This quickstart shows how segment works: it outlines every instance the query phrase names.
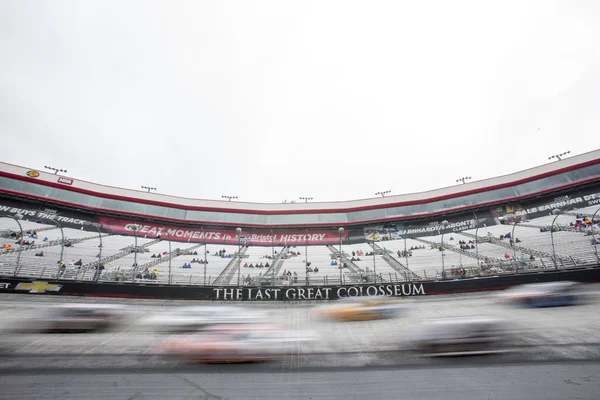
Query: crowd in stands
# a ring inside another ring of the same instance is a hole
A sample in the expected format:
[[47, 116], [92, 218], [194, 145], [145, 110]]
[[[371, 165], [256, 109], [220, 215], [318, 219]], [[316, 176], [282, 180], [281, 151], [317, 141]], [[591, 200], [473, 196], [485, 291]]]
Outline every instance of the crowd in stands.
[[226, 249], [222, 249], [220, 250], [214, 254], [215, 256], [223, 258], [232, 258], [232, 255], [227, 253]]
[[242, 266], [245, 268], [269, 268], [270, 266], [270, 264], [268, 262], [263, 265], [262, 261], [260, 264], [257, 264], [255, 265], [251, 263], [250, 264], [246, 263]]
[[150, 257], [153, 258], [161, 258], [168, 255], [167, 251], [162, 253], [154, 254]]
[[[412, 246], [409, 250], [398, 250], [397, 252], [397, 256], [400, 258], [412, 257], [412, 251], [415, 250]], [[424, 249], [424, 246], [423, 247]]]
[[157, 280], [158, 278], [159, 271], [155, 268], [151, 273], [149, 269], [150, 268], [145, 268], [143, 272], [139, 273], [136, 275], [136, 279], [138, 279]]

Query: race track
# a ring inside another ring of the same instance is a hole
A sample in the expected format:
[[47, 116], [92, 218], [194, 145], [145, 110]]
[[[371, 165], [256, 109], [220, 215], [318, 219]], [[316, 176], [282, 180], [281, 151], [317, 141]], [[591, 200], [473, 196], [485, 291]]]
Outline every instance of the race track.
[[5, 375], [0, 377], [1, 388], [0, 399], [53, 399], [72, 400], [95, 399], [126, 400], [167, 399], [171, 400], [228, 399], [232, 400], [253, 399], [273, 400], [290, 399], [368, 399], [389, 400], [422, 398], [429, 399], [463, 400], [468, 399], [516, 399], [533, 400], [596, 399], [600, 384], [600, 363], [578, 363], [554, 364], [448, 366], [435, 368], [374, 370], [367, 369], [273, 373], [253, 372], [251, 367], [242, 372], [230, 371], [226, 367], [212, 372], [194, 371], [161, 371], [144, 373], [106, 370], [90, 374], [50, 372], [33, 374], [29, 373]]
[[[596, 294], [597, 286], [589, 286], [591, 300], [582, 306], [539, 309], [515, 308], [498, 303], [496, 297], [482, 294], [422, 297], [408, 303], [410, 307], [405, 314], [390, 320], [355, 322], [319, 322], [311, 318], [312, 304], [246, 303], [240, 305], [267, 311], [272, 322], [284, 325], [294, 331], [312, 331], [316, 337], [314, 342], [290, 345], [280, 359], [269, 363], [236, 365], [188, 365], [165, 357], [158, 347], [166, 335], [145, 329], [140, 323], [144, 316], [193, 303], [180, 301], [95, 299], [25, 295], [2, 295], [0, 306], [0, 317], [4, 325], [16, 320], [26, 318], [27, 310], [38, 310], [54, 302], [82, 302], [119, 303], [128, 305], [129, 317], [124, 324], [109, 332], [84, 334], [3, 334], [0, 340], [3, 356], [0, 360], [1, 399], [38, 398], [83, 399], [266, 399], [298, 398], [309, 399], [400, 399], [404, 398], [485, 399], [521, 398], [526, 399], [593, 399], [600, 390], [600, 300]], [[494, 356], [447, 359], [425, 358], [411, 350], [411, 335], [422, 319], [483, 314], [506, 320], [511, 332], [512, 352]]]

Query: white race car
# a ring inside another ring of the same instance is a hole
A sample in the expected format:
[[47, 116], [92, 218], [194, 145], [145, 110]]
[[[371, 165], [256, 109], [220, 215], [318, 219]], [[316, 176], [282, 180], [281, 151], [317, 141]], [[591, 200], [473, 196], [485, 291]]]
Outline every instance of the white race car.
[[19, 324], [19, 330], [39, 332], [89, 332], [103, 330], [111, 328], [118, 324], [125, 316], [123, 307], [119, 305], [99, 304], [65, 304], [37, 310], [33, 316]]
[[498, 353], [506, 351], [509, 337], [508, 332], [500, 320], [484, 317], [462, 317], [460, 318], [445, 318], [425, 322], [420, 328], [413, 342], [416, 350], [425, 356], [454, 356], [488, 354]]
[[192, 332], [215, 325], [228, 324], [239, 324], [258, 323], [265, 320], [266, 314], [239, 307], [223, 306], [188, 306], [184, 307], [176, 308], [146, 318], [141, 321], [141, 325], [149, 327], [160, 332], [171, 333], [179, 333]]

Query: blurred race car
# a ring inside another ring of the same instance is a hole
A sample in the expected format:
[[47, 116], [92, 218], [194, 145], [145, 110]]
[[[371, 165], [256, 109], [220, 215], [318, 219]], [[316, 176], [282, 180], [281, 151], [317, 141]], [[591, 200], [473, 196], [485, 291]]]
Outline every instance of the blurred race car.
[[234, 326], [229, 325], [225, 326], [214, 326], [206, 330], [192, 334], [180, 335], [175, 336], [161, 346], [167, 355], [188, 362], [217, 363], [231, 363], [254, 362], [273, 360], [285, 353], [287, 347], [292, 343], [311, 340], [311, 335], [307, 333], [293, 332], [275, 326], [263, 325], [244, 325]]
[[239, 307], [221, 306], [188, 306], [190, 307], [173, 308], [172, 310], [149, 317], [142, 321], [142, 325], [149, 327], [160, 332], [171, 333], [179, 333], [192, 332], [206, 328], [213, 325], [230, 324], [244, 324], [261, 322], [265, 320], [266, 314]]
[[20, 324], [20, 328], [26, 331], [49, 332], [87, 332], [98, 331], [108, 329], [118, 324], [124, 316], [122, 307], [118, 305], [98, 304], [64, 304], [66, 305], [53, 306], [48, 309], [38, 310], [36, 315]]
[[498, 296], [502, 299], [511, 303], [528, 307], [542, 307], [567, 306], [581, 304], [585, 301], [581, 289], [581, 284], [576, 282], [564, 281], [560, 282], [540, 283], [521, 285], [504, 291]]
[[405, 310], [406, 305], [393, 298], [378, 296], [376, 297], [364, 297], [346, 298], [329, 305], [316, 307], [313, 312], [313, 315], [316, 319], [342, 321], [358, 321], [373, 320], [391, 318]]
[[504, 352], [507, 348], [509, 334], [500, 320], [482, 317], [464, 317], [462, 318], [447, 318], [425, 322], [420, 328], [413, 342], [415, 350], [426, 356], [457, 356], [489, 354]]

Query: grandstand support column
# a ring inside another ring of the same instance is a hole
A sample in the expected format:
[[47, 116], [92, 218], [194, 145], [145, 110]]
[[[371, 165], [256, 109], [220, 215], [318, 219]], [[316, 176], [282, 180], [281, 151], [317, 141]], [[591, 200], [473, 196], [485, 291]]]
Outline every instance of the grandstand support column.
[[409, 269], [408, 259], [407, 244], [407, 230], [413, 226], [411, 225], [409, 225], [409, 226], [405, 228], [404, 237], [404, 252], [405, 258], [406, 268]]
[[16, 277], [19, 271], [21, 254], [22, 252], [22, 248], [23, 244], [22, 243], [24, 239], [23, 238], [23, 229], [21, 223], [20, 223], [18, 218], [11, 216], [5, 216], [14, 220], [18, 224], [20, 231], [19, 249], [17, 257], [15, 269], [14, 274]]
[[559, 209], [554, 209], [552, 212], [553, 216], [554, 214], [555, 216], [552, 222], [550, 231], [551, 235], [552, 250], [553, 258], [553, 262], [556, 270], [557, 268], [558, 270], [558, 265], [556, 261], [556, 255], [554, 237], [554, 228], [555, 222], [558, 217], [561, 213]]
[[137, 266], [137, 230], [138, 230], [137, 226], [133, 226], [132, 229], [134, 233], [134, 262], [136, 268]]
[[592, 224], [591, 230], [592, 232], [592, 236], [594, 244], [594, 249], [595, 255], [598, 261], [600, 262], [600, 259], [598, 255], [597, 247], [597, 243], [595, 234], [594, 221], [595, 217], [600, 210], [600, 208], [598, 208], [594, 213], [592, 216], [591, 220]]
[[132, 281], [135, 283], [137, 271], [137, 237], [138, 225], [132, 225], [131, 228], [134, 233], [134, 257], [133, 272]]
[[444, 235], [444, 231], [447, 227], [449, 224], [447, 220], [443, 220], [445, 221], [442, 221], [442, 226], [441, 245], [441, 250], [442, 256], [441, 254], [442, 262], [442, 278], [445, 278], [445, 269], [444, 250], [444, 245], [443, 241]]
[[308, 231], [306, 228], [305, 239], [305, 279], [306, 285], [310, 285], [309, 280], [308, 269], [309, 265], [308, 260]]
[[[515, 243], [517, 240], [517, 238], [515, 236], [515, 229], [516, 227], [519, 222], [518, 218], [513, 225], [513, 229], [511, 234], [510, 235], [510, 239], [512, 240], [513, 256], [513, 260], [517, 261], [517, 248], [515, 247]], [[519, 263], [517, 263], [517, 271], [515, 272], [519, 272]]]
[[238, 243], [238, 255], [237, 253], [238, 261], [238, 270], [237, 285], [239, 288], [240, 284], [241, 264], [242, 259], [241, 258], [241, 237], [242, 229], [238, 227], [236, 230], [237, 237]]
[[99, 236], [99, 249], [98, 262], [97, 267], [96, 276], [94, 280], [97, 281], [99, 280], [101, 274], [102, 256], [102, 251], [103, 247], [102, 240], [102, 236], [100, 230], [98, 226], [100, 224], [96, 223], [91, 223], [90, 225], [94, 227], [97, 231]]
[[479, 220], [474, 210], [473, 213], [473, 214], [475, 218], [476, 227], [475, 238], [476, 260], [477, 258], [477, 269], [479, 275], [480, 267], [480, 262], [478, 248], [479, 238], [478, 240]]
[[[168, 258], [169, 256], [168, 275], [168, 284], [172, 284], [172, 253], [171, 255], [172, 247], [171, 240], [169, 236], [168, 235], [168, 229], [163, 226], [159, 227], [162, 228], [166, 233], [167, 231], [167, 238], [169, 246], [169, 253]], [[158, 237], [162, 239], [162, 235], [158, 235], [160, 236]]]
[[47, 219], [46, 222], [50, 222], [54, 224], [59, 227], [61, 234], [61, 248], [60, 257], [59, 264], [60, 262], [60, 261], [64, 261], [64, 244], [65, 240], [63, 228], [61, 224], [51, 219]]
[[344, 284], [343, 283], [343, 267], [342, 248], [342, 240], [344, 232], [344, 227], [339, 227], [338, 232], [340, 237], [339, 248], [339, 255], [340, 263], [338, 267], [339, 267], [340, 273], [340, 285]]
[[[275, 259], [275, 249], [274, 251], [275, 243], [275, 238], [273, 232], [273, 230], [271, 230], [272, 250], [272, 255], [271, 264], [273, 264]], [[272, 273], [272, 286], [275, 286], [275, 269], [274, 265], [271, 265]]]
[[[376, 254], [375, 247], [375, 243], [376, 242], [372, 241], [373, 255], [373, 261], [374, 279], [374, 284], [377, 284], [376, 263], [376, 257], [375, 252]], [[384, 250], [385, 252], [385, 249]]]
[[[517, 260], [516, 253], [515, 241], [516, 243], [515, 233], [515, 229], [518, 222], [519, 222], [518, 219], [514, 222], [511, 235], [511, 240], [513, 252], [513, 259], [516, 263]], [[517, 262], [516, 272], [518, 273], [518, 262]]]
[[206, 247], [207, 243], [206, 242], [206, 238], [203, 227], [201, 227], [202, 231], [202, 236], [204, 239], [204, 268], [203, 285], [206, 286], [206, 282], [207, 264], [207, 258]]

